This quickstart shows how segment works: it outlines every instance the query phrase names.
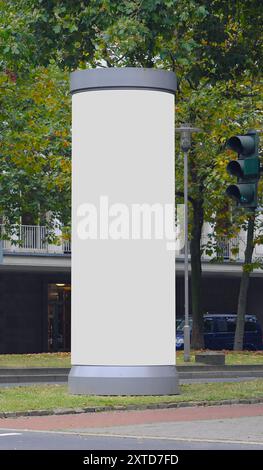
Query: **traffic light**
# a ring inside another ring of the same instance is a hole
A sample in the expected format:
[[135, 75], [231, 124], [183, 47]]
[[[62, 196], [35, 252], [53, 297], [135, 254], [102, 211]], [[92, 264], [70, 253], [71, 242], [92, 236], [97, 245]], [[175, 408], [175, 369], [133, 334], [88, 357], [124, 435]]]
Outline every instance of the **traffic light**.
[[237, 184], [232, 184], [226, 189], [226, 194], [237, 202], [239, 206], [246, 208], [253, 209], [257, 208], [257, 193], [258, 181], [260, 177], [260, 163], [258, 151], [259, 143], [259, 137], [257, 131], [251, 130], [244, 135], [239, 136], [239, 135], [231, 137], [226, 143], [226, 147], [238, 153], [238, 160], [233, 160], [228, 163], [227, 168], [228, 173], [237, 177]]

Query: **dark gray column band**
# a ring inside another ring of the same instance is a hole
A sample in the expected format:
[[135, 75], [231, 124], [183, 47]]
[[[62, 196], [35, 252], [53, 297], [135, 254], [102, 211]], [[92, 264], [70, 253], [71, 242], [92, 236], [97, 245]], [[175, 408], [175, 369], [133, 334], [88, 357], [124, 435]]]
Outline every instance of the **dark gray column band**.
[[73, 394], [100, 395], [168, 395], [179, 394], [179, 380], [175, 366], [85, 366], [72, 366], [68, 379], [69, 387], [69, 392]]
[[158, 90], [174, 94], [176, 90], [176, 76], [174, 72], [159, 69], [137, 68], [128, 67], [126, 68], [101, 68], [76, 71], [71, 74], [70, 89], [71, 93], [100, 89], [119, 89], [124, 88]]

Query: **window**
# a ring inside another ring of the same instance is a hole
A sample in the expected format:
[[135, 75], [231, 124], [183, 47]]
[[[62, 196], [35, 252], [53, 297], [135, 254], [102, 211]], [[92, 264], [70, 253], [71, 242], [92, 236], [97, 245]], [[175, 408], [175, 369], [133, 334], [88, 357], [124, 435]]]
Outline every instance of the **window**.
[[69, 351], [70, 349], [71, 326], [70, 321], [71, 314], [70, 309], [71, 285], [63, 283], [58, 283], [48, 284], [48, 352], [65, 351]]
[[249, 320], [251, 321], [246, 321], [245, 324], [245, 332], [253, 332], [257, 331], [257, 326], [255, 321], [253, 321]]
[[222, 318], [223, 319], [219, 318], [221, 319], [217, 319], [217, 331], [222, 333], [226, 333], [228, 331], [227, 328], [227, 323], [226, 319]]
[[204, 319], [204, 333], [212, 333], [213, 331], [213, 325], [214, 323], [212, 319]]
[[228, 318], [227, 321], [227, 331], [231, 333], [235, 332], [236, 326], [236, 320], [235, 318], [231, 319], [233, 318]]

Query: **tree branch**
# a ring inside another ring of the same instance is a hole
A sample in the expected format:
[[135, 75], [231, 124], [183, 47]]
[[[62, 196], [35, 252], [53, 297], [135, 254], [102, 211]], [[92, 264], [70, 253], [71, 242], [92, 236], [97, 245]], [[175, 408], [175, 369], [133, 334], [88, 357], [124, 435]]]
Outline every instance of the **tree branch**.
[[[184, 193], [182, 191], [178, 191], [177, 193], [176, 191], [176, 196], [184, 198], [182, 197], [184, 197]], [[188, 201], [192, 203], [192, 204], [194, 203], [194, 199], [192, 197], [188, 195]]]

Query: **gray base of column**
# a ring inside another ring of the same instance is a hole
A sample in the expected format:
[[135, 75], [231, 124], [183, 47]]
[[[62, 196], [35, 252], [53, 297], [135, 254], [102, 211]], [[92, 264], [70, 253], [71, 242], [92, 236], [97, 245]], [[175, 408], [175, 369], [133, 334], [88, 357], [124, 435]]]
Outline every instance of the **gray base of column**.
[[101, 395], [170, 395], [179, 394], [179, 381], [177, 372], [175, 366], [92, 366], [76, 365], [71, 368], [68, 381], [70, 394]]

